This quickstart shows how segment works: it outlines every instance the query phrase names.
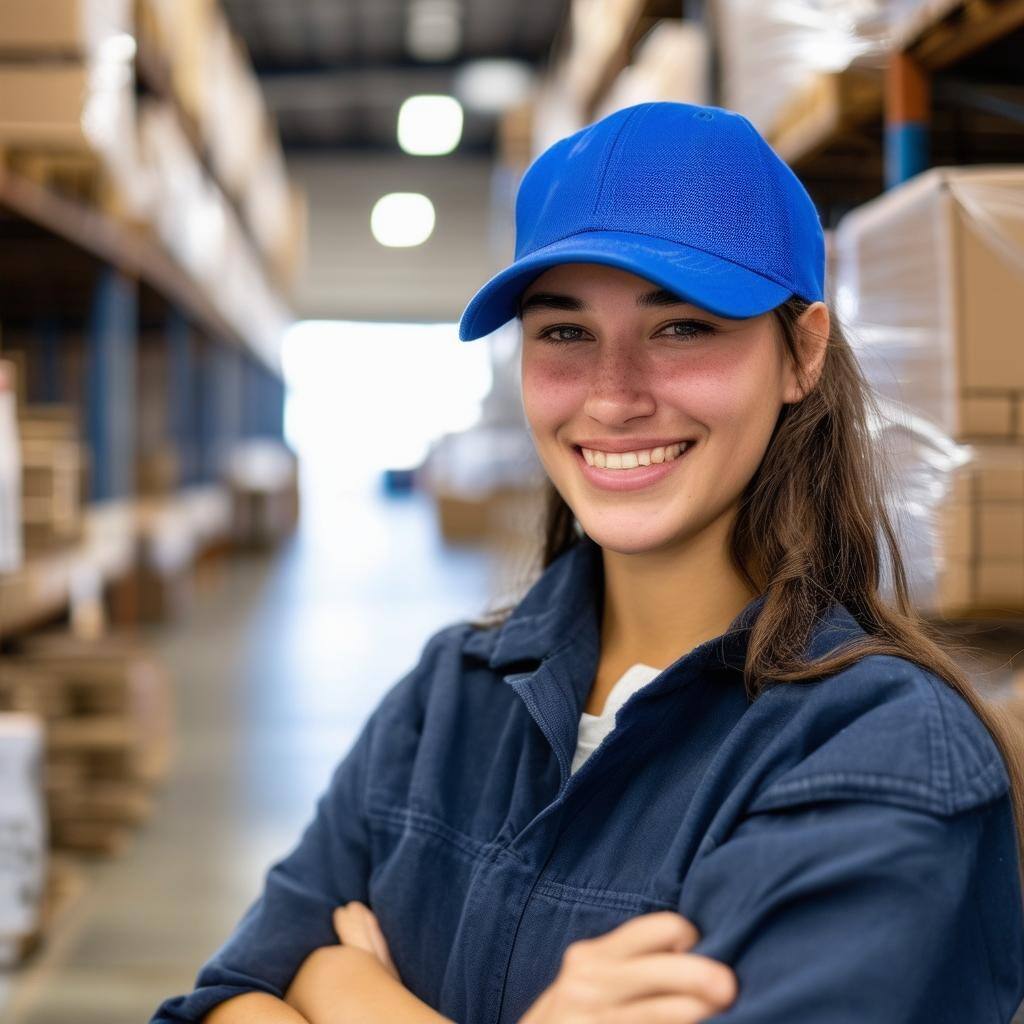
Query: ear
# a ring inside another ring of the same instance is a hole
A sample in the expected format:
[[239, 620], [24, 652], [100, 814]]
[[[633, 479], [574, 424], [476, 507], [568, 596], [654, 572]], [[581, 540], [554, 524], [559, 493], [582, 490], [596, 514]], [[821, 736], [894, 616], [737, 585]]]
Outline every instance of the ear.
[[786, 360], [785, 382], [782, 403], [799, 402], [817, 383], [824, 365], [830, 328], [830, 317], [827, 305], [819, 300], [809, 306], [800, 317], [796, 324], [796, 341], [802, 372], [799, 376], [790, 358]]

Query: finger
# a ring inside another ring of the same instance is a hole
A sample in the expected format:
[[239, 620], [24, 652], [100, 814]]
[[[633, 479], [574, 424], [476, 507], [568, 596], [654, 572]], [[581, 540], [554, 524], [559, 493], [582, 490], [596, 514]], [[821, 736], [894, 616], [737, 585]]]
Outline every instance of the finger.
[[393, 964], [388, 945], [378, 920], [374, 914], [370, 913], [369, 914], [367, 923], [373, 944], [379, 958], [383, 962], [387, 965]]
[[615, 1018], [616, 1024], [698, 1024], [709, 1019], [719, 1012], [718, 1008], [699, 999], [685, 996], [661, 996], [640, 1000], [627, 1007], [617, 1009]]
[[672, 911], [663, 911], [636, 916], [614, 929], [589, 941], [595, 943], [598, 948], [612, 955], [626, 956], [674, 949], [680, 951], [691, 948], [699, 939], [699, 933], [693, 924], [680, 914]]
[[731, 968], [717, 960], [699, 954], [655, 953], [633, 957], [604, 967], [603, 980], [621, 1002], [627, 1003], [634, 1000], [661, 995], [694, 997], [723, 1009], [734, 1001], [738, 993], [738, 982]]
[[369, 938], [364, 915], [365, 908], [353, 903], [349, 903], [335, 909], [332, 916], [335, 929], [340, 941], [345, 944], [359, 945], [364, 948], [368, 947]]

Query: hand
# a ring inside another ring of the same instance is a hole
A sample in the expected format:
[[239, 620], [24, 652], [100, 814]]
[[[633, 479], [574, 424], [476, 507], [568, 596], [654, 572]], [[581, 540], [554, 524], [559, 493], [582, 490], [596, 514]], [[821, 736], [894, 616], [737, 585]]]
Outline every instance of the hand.
[[648, 1024], [697, 1024], [730, 1006], [739, 990], [734, 973], [724, 964], [706, 956], [684, 953], [700, 939], [697, 930], [686, 918], [669, 910], [637, 916], [601, 936], [572, 943], [565, 951], [557, 977], [520, 1020], [519, 1024]]
[[400, 976], [390, 954], [388, 946], [377, 918], [368, 906], [358, 901], [351, 901], [335, 909], [333, 913], [333, 925], [340, 941], [343, 945], [357, 947], [374, 955], [391, 976], [400, 981]]
[[375, 954], [354, 945], [333, 944], [315, 949], [306, 959], [285, 994], [285, 1003], [299, 1012], [309, 1024], [393, 1024], [397, 1021], [407, 1024], [454, 1024], [408, 990], [387, 971]]

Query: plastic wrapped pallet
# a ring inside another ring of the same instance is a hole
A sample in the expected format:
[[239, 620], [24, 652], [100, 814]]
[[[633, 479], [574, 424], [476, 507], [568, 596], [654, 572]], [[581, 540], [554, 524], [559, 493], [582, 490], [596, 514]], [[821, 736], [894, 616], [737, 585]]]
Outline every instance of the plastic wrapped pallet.
[[9, 967], [19, 963], [26, 943], [38, 928], [47, 870], [48, 829], [43, 790], [42, 766], [44, 745], [43, 720], [29, 713], [8, 712], [0, 714], [0, 966]]
[[881, 392], [926, 419], [957, 441], [1024, 441], [1024, 354], [1015, 306], [1024, 284], [1024, 166], [933, 168], [846, 215], [835, 230], [835, 298], [840, 315], [855, 327], [861, 343], [861, 358]]
[[1024, 608], [1024, 356], [1013, 306], [1024, 285], [1024, 166], [935, 168], [847, 214], [834, 231], [834, 274], [829, 291], [865, 374], [880, 400], [881, 417], [873, 425], [880, 444], [894, 457], [892, 480], [893, 513], [907, 550], [912, 596], [921, 609], [943, 616], [1019, 614]]
[[723, 105], [746, 115], [764, 135], [771, 137], [792, 109], [802, 106], [827, 77], [854, 67], [866, 70], [871, 78], [879, 79], [889, 45], [911, 23], [919, 25], [936, 0], [819, 0], [815, 3], [793, 3], [788, 0], [715, 0], [713, 14], [720, 47]]

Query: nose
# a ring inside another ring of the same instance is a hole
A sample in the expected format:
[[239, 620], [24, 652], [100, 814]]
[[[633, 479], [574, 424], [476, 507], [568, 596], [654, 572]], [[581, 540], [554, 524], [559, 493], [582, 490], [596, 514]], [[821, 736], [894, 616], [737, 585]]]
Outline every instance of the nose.
[[625, 422], [635, 417], [649, 415], [655, 410], [655, 401], [650, 387], [649, 372], [642, 355], [634, 345], [599, 342], [594, 348], [594, 357], [589, 366], [584, 412], [594, 420], [611, 425]]

